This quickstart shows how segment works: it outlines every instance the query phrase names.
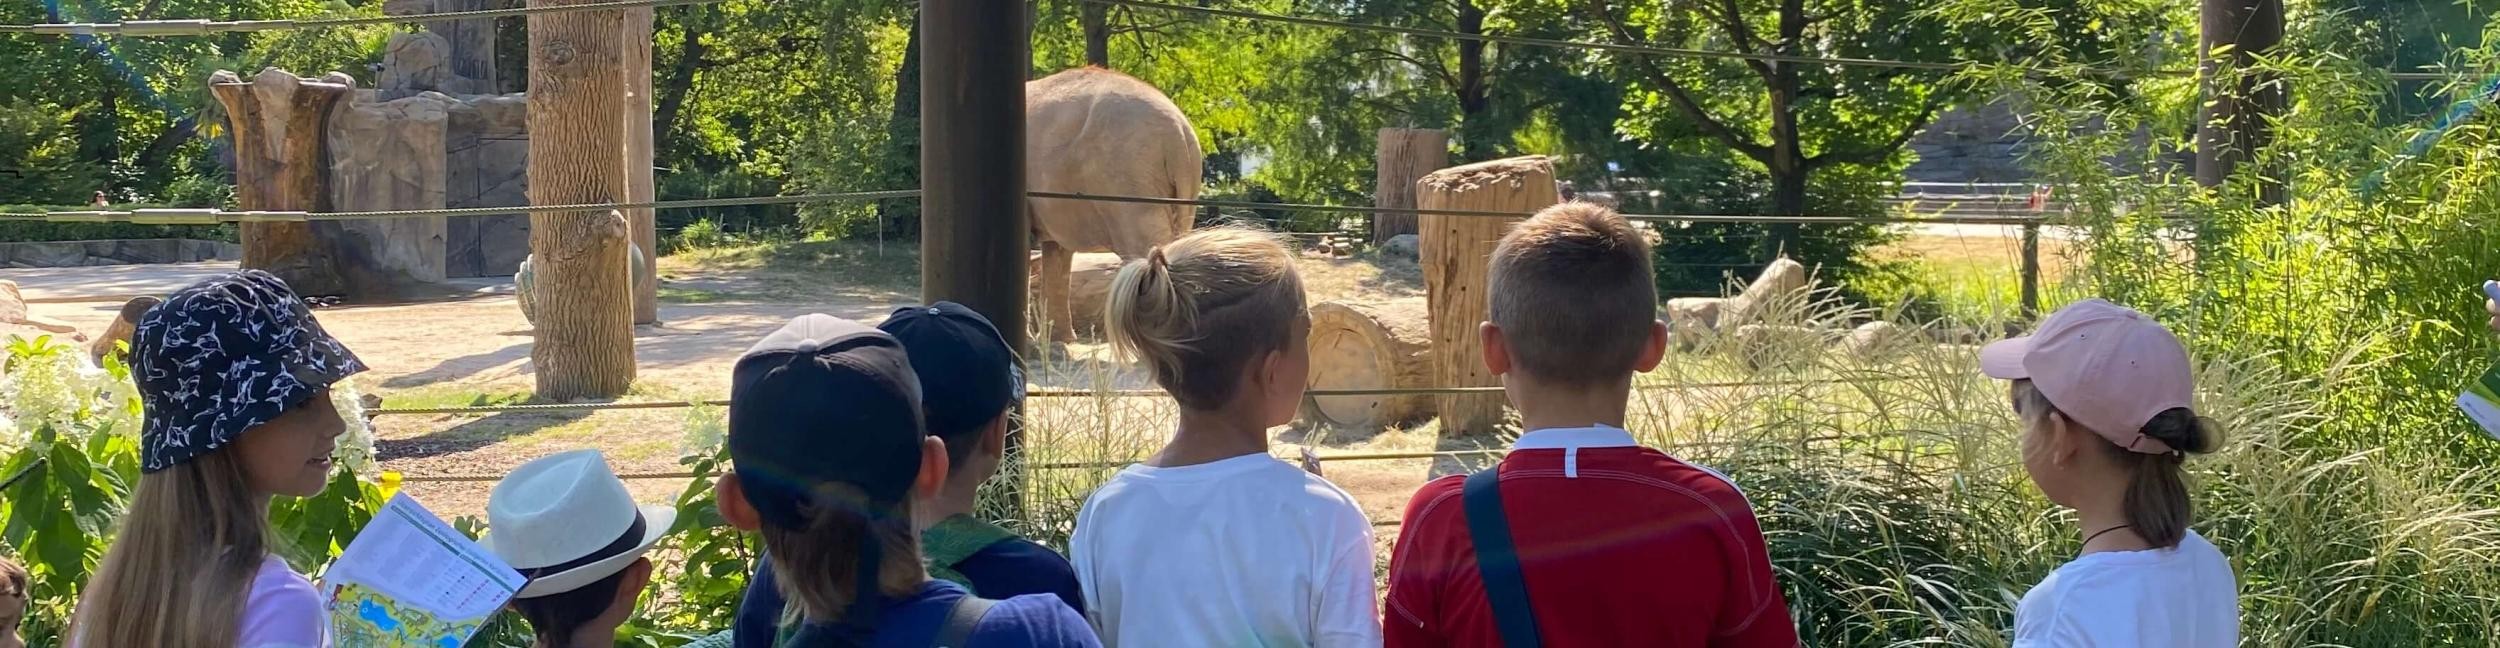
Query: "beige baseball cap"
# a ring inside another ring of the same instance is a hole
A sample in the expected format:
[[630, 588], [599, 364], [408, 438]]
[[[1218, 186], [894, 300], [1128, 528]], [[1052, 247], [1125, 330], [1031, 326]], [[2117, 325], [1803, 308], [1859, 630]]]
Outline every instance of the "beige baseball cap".
[[2033, 335], [1989, 344], [1980, 353], [1981, 370], [1990, 377], [2006, 380], [2030, 380], [2065, 416], [2129, 451], [2151, 454], [2171, 454], [2177, 450], [2140, 432], [2160, 412], [2191, 406], [2194, 393], [2192, 364], [2182, 342], [2168, 330], [2141, 312], [2098, 299], [2071, 304], [2050, 315]]

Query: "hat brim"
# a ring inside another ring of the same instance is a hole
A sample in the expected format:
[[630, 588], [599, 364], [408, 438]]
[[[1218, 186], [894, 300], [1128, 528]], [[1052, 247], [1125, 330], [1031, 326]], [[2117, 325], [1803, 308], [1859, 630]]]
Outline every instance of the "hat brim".
[[[668, 506], [646, 505], [638, 507], [645, 521], [644, 537], [633, 548], [606, 559], [562, 572], [544, 575], [530, 581], [516, 594], [514, 598], [534, 598], [571, 592], [618, 573], [648, 553], [672, 529], [677, 512]], [[494, 551], [492, 535], [479, 539], [480, 544]]]
[[2033, 337], [2026, 336], [1994, 342], [1983, 347], [1979, 354], [1979, 365], [1982, 372], [1989, 377], [2001, 380], [2028, 380], [2031, 376], [2025, 364], [2025, 359], [2033, 347]]

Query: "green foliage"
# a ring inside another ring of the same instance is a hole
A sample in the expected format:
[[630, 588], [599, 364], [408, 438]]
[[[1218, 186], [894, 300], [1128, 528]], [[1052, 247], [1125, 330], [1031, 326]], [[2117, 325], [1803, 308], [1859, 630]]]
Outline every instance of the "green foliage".
[[[0, 380], [0, 477], [0, 546], [16, 551], [33, 576], [31, 604], [24, 636], [34, 645], [54, 645], [73, 611], [79, 592], [108, 548], [119, 518], [140, 477], [138, 448], [139, 402], [127, 368], [116, 359], [99, 368], [85, 364], [84, 351], [44, 336], [32, 340], [13, 338], [8, 342], [5, 373]], [[314, 569], [336, 554], [388, 496], [387, 489], [344, 471], [318, 497], [273, 502], [270, 513], [276, 548], [299, 568]], [[351, 413], [350, 436], [341, 440], [342, 466], [369, 467], [370, 440], [361, 420]], [[335, 389], [332, 397], [355, 402], [353, 389]]]

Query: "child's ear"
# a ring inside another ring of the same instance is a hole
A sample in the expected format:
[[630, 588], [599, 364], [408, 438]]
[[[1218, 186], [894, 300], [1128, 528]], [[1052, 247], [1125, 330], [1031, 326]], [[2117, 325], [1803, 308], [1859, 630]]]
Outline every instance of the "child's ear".
[[1497, 376], [1510, 373], [1512, 366], [1512, 360], [1503, 331], [1494, 323], [1487, 321], [1480, 324], [1479, 333], [1485, 364], [1490, 373]]
[[1668, 342], [1669, 329], [1664, 322], [1653, 320], [1648, 337], [1634, 367], [1636, 372], [1645, 373], [1655, 370], [1663, 361]]
[[717, 508], [725, 521], [735, 528], [741, 531], [751, 532], [759, 530], [761, 526], [760, 514], [744, 496], [742, 487], [736, 474], [732, 472], [721, 475], [715, 483], [714, 492]]
[[644, 590], [648, 587], [654, 574], [654, 566], [648, 557], [644, 557], [631, 564], [624, 570], [614, 605], [630, 611], [636, 604]]
[[914, 494], [922, 499], [934, 497], [942, 490], [948, 475], [948, 463], [946, 447], [942, 440], [934, 436], [923, 436], [921, 464], [919, 472], [914, 484]]
[[2070, 464], [2080, 449], [2075, 432], [2080, 431], [2060, 412], [2052, 412], [2047, 421], [2052, 441], [2050, 447], [2052, 465], [2065, 466]]

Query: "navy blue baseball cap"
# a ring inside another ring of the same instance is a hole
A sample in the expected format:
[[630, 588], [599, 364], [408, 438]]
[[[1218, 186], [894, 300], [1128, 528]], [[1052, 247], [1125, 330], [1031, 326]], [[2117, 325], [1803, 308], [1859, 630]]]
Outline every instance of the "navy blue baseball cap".
[[[921, 389], [902, 344], [891, 335], [865, 325], [822, 314], [801, 315], [748, 350], [733, 367], [727, 443], [733, 466], [748, 500], [769, 524], [782, 528], [805, 528], [814, 511], [829, 507], [854, 507], [870, 518], [884, 515], [909, 497], [919, 469], [925, 431], [921, 406]], [[855, 488], [866, 501], [832, 500], [823, 487], [838, 484]]]
[[946, 439], [959, 439], [971, 432], [981, 429], [1025, 398], [1026, 386], [1020, 361], [991, 320], [958, 303], [941, 301], [930, 305], [897, 309], [878, 327], [901, 342], [922, 385], [927, 433]]

